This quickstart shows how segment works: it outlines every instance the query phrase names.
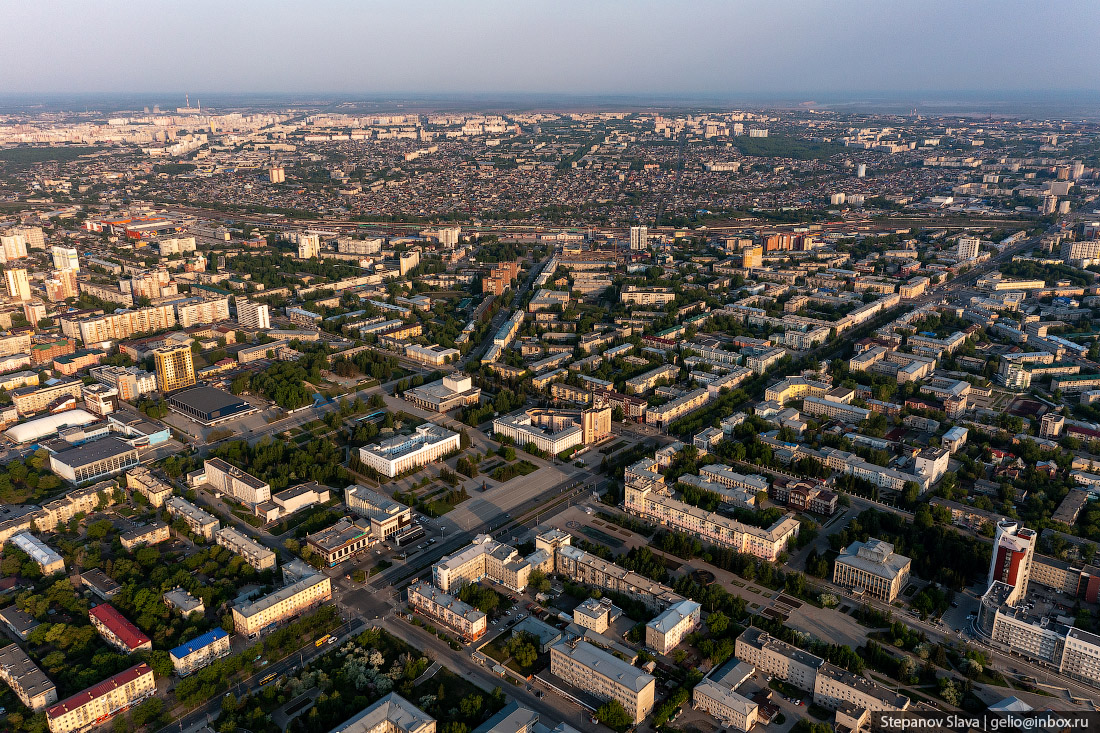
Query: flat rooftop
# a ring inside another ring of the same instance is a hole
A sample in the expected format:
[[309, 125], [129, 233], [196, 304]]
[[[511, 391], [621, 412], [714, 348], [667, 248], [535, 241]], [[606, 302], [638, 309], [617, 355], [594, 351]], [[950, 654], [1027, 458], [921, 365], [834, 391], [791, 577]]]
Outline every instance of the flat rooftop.
[[120, 455], [131, 452], [136, 453], [136, 449], [123, 441], [113, 437], [106, 437], [55, 453], [53, 457], [60, 462], [75, 469], [93, 464]]

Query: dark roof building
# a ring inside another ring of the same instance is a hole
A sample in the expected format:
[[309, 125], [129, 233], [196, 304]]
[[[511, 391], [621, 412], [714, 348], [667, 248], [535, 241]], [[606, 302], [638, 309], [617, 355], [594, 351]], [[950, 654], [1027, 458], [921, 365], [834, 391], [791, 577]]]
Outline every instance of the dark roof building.
[[225, 391], [207, 386], [199, 386], [176, 393], [168, 398], [169, 407], [198, 422], [208, 426], [253, 413], [258, 410], [245, 401]]

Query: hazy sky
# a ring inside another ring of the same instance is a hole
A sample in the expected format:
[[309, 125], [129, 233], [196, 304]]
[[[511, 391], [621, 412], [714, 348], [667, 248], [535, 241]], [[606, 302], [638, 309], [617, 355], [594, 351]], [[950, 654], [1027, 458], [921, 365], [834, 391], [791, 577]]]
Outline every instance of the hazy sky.
[[1100, 11], [1098, 0], [665, 0], [556, 0], [550, 3], [520, 0], [297, 0], [171, 0], [94, 1], [0, 0], [0, 15], [6, 29], [0, 66], [0, 93], [151, 92], [268, 92], [429, 93], [494, 92], [747, 95], [975, 90], [988, 92], [1100, 90], [1100, 65], [1096, 57]]

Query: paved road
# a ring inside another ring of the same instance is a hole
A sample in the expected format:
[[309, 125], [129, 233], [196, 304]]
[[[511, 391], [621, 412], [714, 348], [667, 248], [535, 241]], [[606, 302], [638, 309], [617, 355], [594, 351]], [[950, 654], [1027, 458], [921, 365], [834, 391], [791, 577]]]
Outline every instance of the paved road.
[[[229, 691], [239, 699], [243, 695], [250, 694], [260, 688], [260, 680], [273, 673], [278, 676], [297, 668], [332, 649], [336, 644], [317, 647], [311, 643], [294, 652], [282, 661], [266, 666], [259, 672], [247, 679], [234, 685]], [[222, 697], [218, 697], [210, 700], [162, 729], [157, 733], [170, 733], [174, 731], [192, 731], [200, 729], [221, 714]], [[342, 643], [365, 628], [365, 624], [358, 619], [351, 619], [332, 633]]]
[[454, 652], [447, 644], [430, 634], [399, 619], [387, 617], [381, 623], [383, 629], [417, 648], [429, 653], [432, 658], [445, 660], [445, 665], [452, 671], [488, 691], [500, 686], [508, 696], [525, 707], [538, 713], [542, 724], [552, 728], [563, 721], [583, 731], [609, 730], [600, 725], [591, 723], [588, 714], [576, 705], [565, 700], [551, 692], [547, 692], [540, 698], [523, 686], [512, 685], [473, 660], [468, 649], [461, 652]]

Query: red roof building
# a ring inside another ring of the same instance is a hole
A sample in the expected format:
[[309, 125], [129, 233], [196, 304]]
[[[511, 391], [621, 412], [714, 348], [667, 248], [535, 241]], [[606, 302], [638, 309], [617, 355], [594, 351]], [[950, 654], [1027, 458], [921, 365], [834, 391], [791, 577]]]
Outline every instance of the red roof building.
[[82, 691], [48, 708], [46, 712], [47, 720], [51, 733], [65, 733], [82, 730], [103, 722], [118, 713], [126, 710], [155, 693], [156, 687], [153, 672], [147, 664], [142, 663]]
[[151, 640], [129, 621], [116, 609], [109, 604], [102, 604], [89, 610], [89, 616], [92, 624], [108, 643], [125, 653], [132, 653], [141, 649], [152, 650]]

